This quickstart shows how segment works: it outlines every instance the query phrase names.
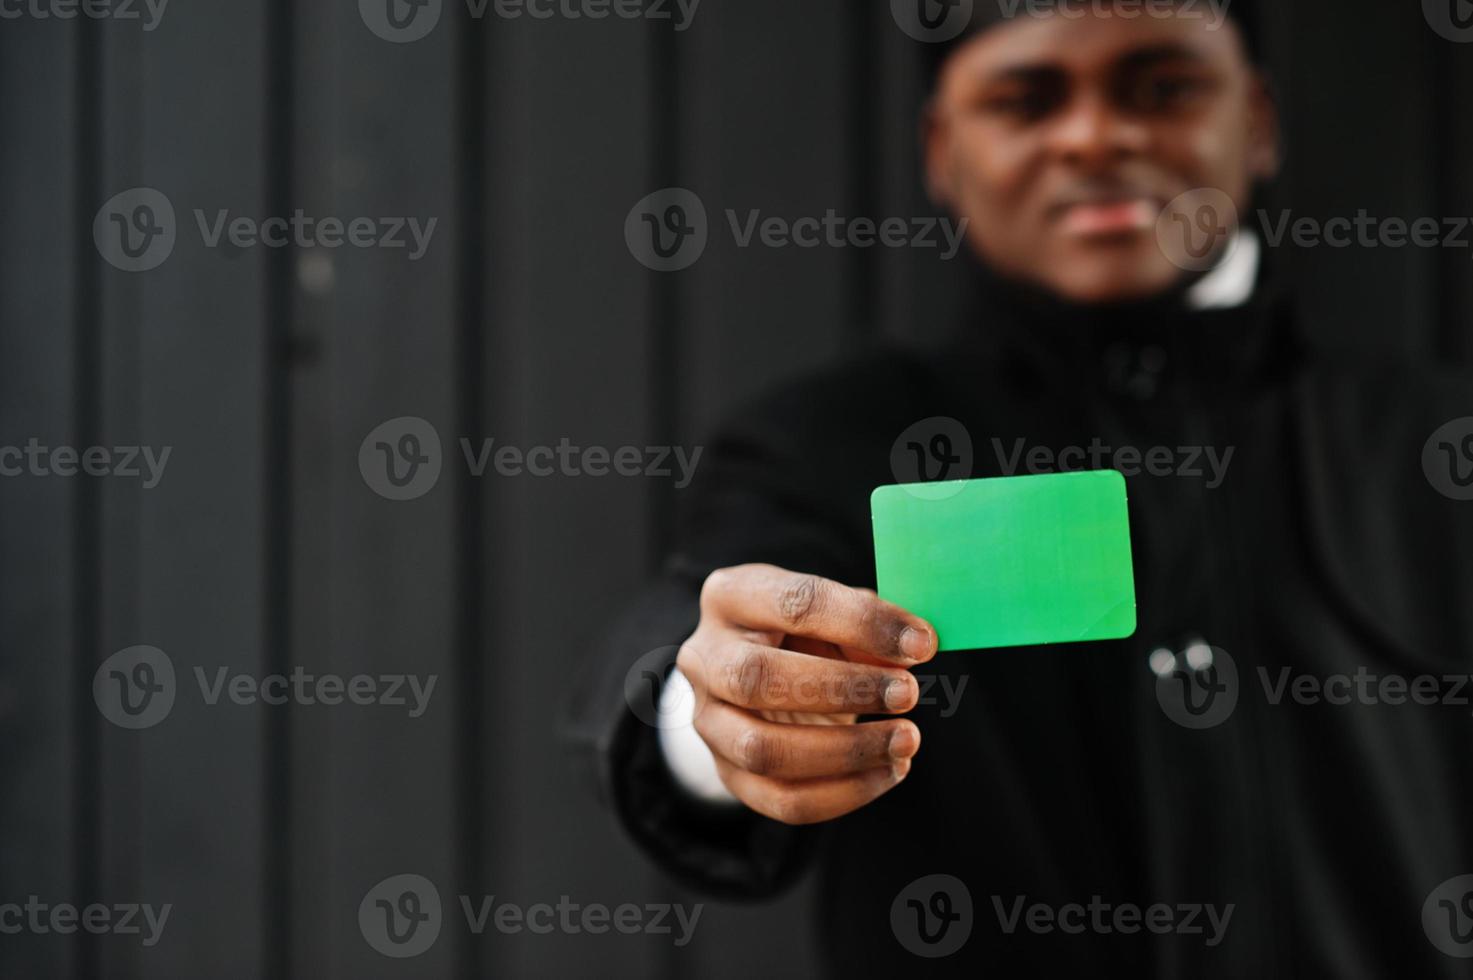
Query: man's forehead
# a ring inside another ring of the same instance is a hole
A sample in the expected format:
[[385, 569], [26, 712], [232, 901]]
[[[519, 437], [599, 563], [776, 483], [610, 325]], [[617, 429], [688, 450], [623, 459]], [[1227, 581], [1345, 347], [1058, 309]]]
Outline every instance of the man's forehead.
[[1013, 20], [976, 35], [962, 43], [952, 58], [970, 74], [1011, 74], [1047, 69], [1104, 69], [1176, 61], [1217, 62], [1231, 59], [1242, 50], [1235, 25], [1225, 23], [1217, 28], [1194, 18], [1162, 16], [1154, 18], [1127, 19], [1093, 15], [1074, 18], [1060, 14], [1043, 14]]
[[1256, 62], [1257, 44], [1254, 10], [1250, 0], [959, 0], [968, 11], [968, 26], [950, 43], [932, 46], [931, 59], [935, 70], [954, 59], [961, 50], [987, 52], [986, 61], [1052, 63], [1079, 62], [1085, 56], [1122, 58], [1129, 49], [1180, 47], [1183, 56], [1208, 58], [1241, 56]]

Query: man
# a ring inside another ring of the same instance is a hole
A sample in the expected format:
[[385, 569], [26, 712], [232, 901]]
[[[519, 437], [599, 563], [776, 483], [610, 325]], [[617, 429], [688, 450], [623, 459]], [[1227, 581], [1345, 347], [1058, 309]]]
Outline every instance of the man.
[[[1473, 868], [1473, 780], [1468, 707], [1456, 708], [1456, 678], [1473, 668], [1473, 504], [1442, 490], [1421, 466], [1430, 435], [1473, 411], [1469, 375], [1414, 365], [1332, 363], [1305, 350], [1274, 266], [1251, 234], [1217, 235], [1175, 251], [1157, 229], [1215, 232], [1231, 208], [1243, 213], [1278, 163], [1276, 111], [1254, 57], [1245, 4], [1216, 28], [1198, 3], [1131, 17], [1097, 3], [1009, 19], [981, 13], [941, 59], [923, 133], [930, 193], [962, 219], [980, 264], [978, 308], [954, 344], [928, 354], [881, 352], [788, 387], [738, 417], [710, 450], [667, 572], [610, 637], [578, 705], [576, 728], [627, 831], [673, 877], [720, 896], [770, 896], [810, 867], [818, 874], [820, 947], [831, 975], [1050, 975], [1050, 969], [1133, 976], [1458, 976], [1462, 965], [1432, 942], [1442, 928], [1456, 953], [1473, 935], [1468, 896], [1433, 891]], [[939, 655], [932, 625], [875, 596], [869, 492], [901, 478], [1025, 473], [1030, 449], [1073, 468], [1097, 468], [1100, 445], [1171, 463], [1128, 474], [1139, 626], [1129, 640]], [[901, 433], [939, 450], [909, 474], [895, 470]], [[655, 719], [627, 679], [661, 677], [675, 662]], [[1405, 696], [1409, 678], [1434, 678], [1421, 700]]]

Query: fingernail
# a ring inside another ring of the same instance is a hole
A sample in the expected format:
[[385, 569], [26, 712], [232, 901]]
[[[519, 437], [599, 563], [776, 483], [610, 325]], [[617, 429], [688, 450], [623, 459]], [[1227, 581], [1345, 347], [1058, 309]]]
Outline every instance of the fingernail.
[[889, 710], [896, 711], [906, 710], [913, 702], [913, 681], [906, 679], [897, 679], [889, 682], [886, 686], [884, 694], [884, 703]]
[[892, 766], [891, 771], [893, 782], [898, 782], [904, 779], [908, 774], [911, 768], [911, 763], [909, 759], [896, 761]]
[[919, 742], [918, 733], [913, 727], [907, 725], [896, 729], [890, 736], [888, 747], [889, 755], [894, 759], [901, 759], [908, 760], [916, 754]]
[[902, 654], [912, 661], [922, 662], [929, 659], [935, 654], [935, 647], [934, 634], [928, 629], [920, 629], [913, 627], [906, 627], [900, 638], [900, 647]]

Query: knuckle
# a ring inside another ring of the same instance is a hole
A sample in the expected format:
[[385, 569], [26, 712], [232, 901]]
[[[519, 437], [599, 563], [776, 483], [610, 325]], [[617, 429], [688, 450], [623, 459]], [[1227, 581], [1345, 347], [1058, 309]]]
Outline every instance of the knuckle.
[[715, 705], [708, 704], [698, 705], [692, 719], [692, 727], [708, 747], [712, 747], [713, 735], [713, 716], [715, 712]]
[[771, 803], [772, 816], [779, 822], [790, 825], [801, 825], [814, 822], [816, 815], [812, 806], [803, 793], [799, 790], [785, 788], [777, 791]]
[[861, 771], [874, 765], [886, 752], [888, 733], [883, 731], [858, 734], [850, 740], [847, 754], [850, 771]]
[[706, 609], [717, 599], [728, 593], [733, 585], [733, 580], [736, 574], [736, 569], [728, 567], [714, 569], [703, 582], [700, 595], [700, 604], [702, 609]]
[[771, 685], [776, 669], [770, 654], [759, 648], [747, 648], [736, 656], [728, 669], [728, 685], [733, 694], [744, 704], [755, 704], [762, 694]]
[[822, 590], [818, 577], [810, 575], [803, 575], [781, 589], [778, 598], [778, 611], [785, 625], [790, 628], [798, 628], [813, 620], [821, 604]]
[[863, 601], [860, 606], [858, 624], [862, 632], [867, 636], [875, 635], [879, 629], [883, 627], [881, 611], [877, 603], [872, 601]]
[[780, 740], [765, 734], [755, 727], [748, 727], [738, 735], [734, 748], [738, 763], [747, 771], [757, 775], [768, 775], [779, 770], [782, 764], [784, 752]]
[[675, 666], [696, 691], [702, 691], [707, 685], [706, 677], [711, 654], [709, 647], [697, 634], [686, 640], [679, 648], [675, 660]]

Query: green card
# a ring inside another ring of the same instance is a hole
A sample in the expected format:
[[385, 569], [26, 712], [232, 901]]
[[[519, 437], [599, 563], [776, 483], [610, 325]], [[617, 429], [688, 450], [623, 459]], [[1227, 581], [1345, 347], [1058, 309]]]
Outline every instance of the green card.
[[1118, 471], [1102, 471], [887, 486], [874, 490], [871, 500], [879, 596], [925, 618], [936, 628], [941, 651], [1115, 639], [1131, 636], [1136, 628], [1135, 595], [1125, 479]]

